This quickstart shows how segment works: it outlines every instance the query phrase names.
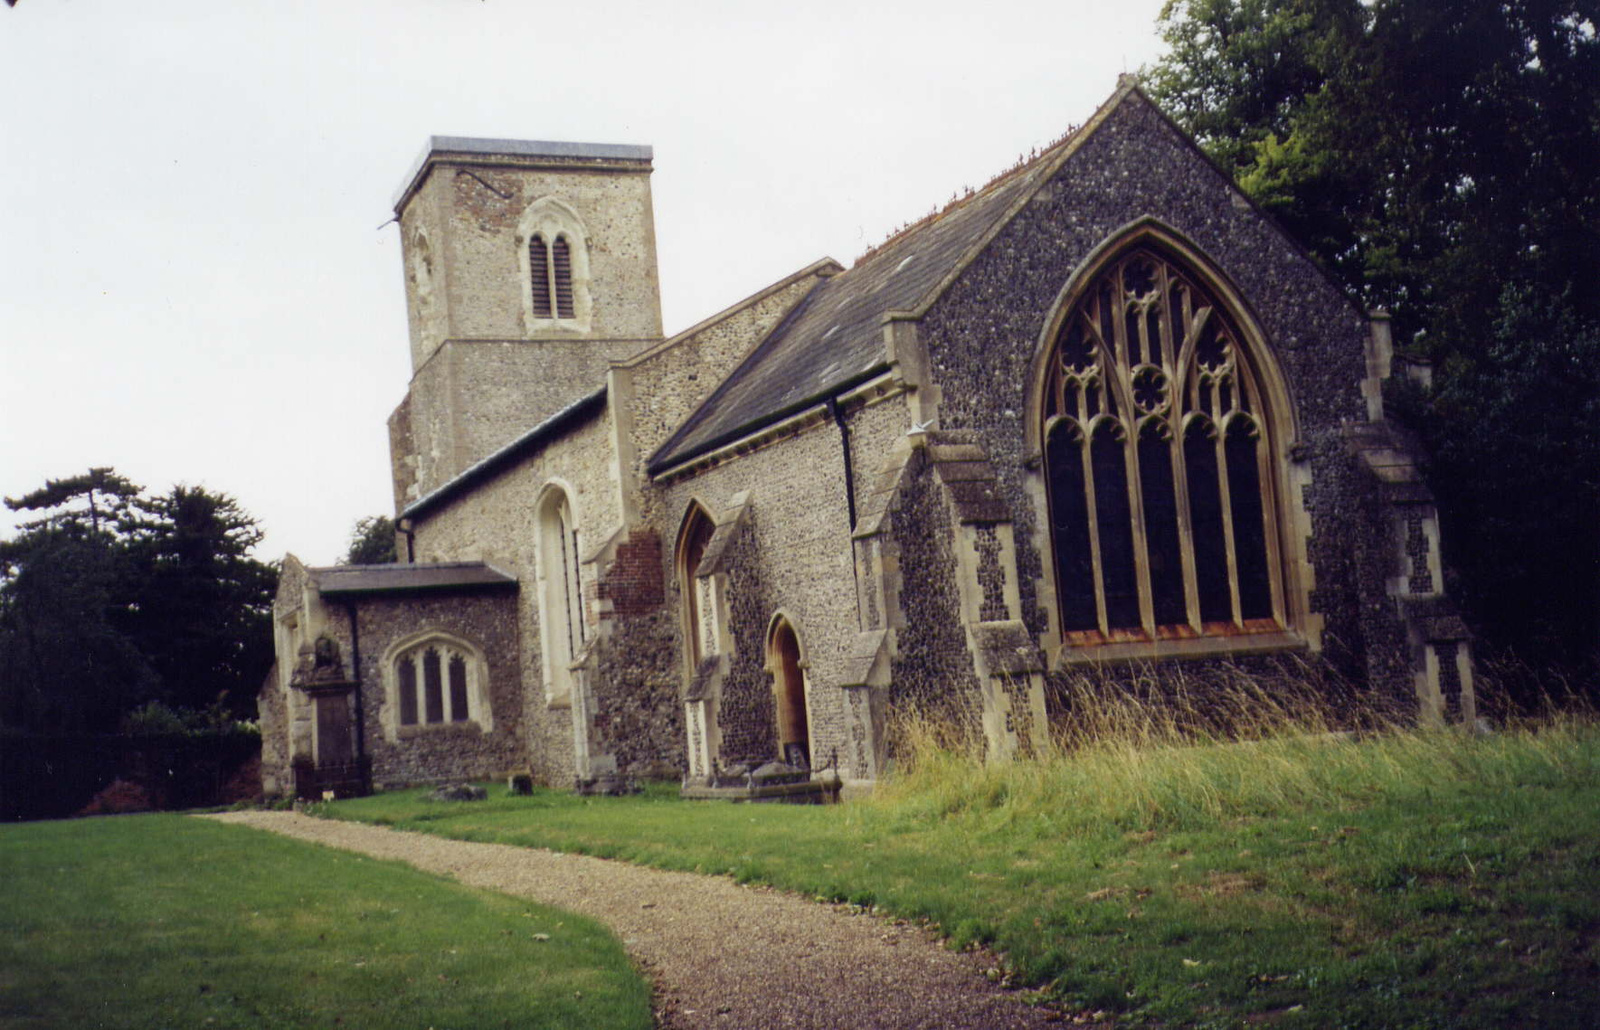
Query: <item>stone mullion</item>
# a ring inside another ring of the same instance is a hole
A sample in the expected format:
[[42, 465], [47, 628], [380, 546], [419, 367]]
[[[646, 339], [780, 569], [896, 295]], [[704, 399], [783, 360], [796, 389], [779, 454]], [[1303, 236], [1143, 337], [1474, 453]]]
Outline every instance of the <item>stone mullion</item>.
[[1226, 426], [1218, 421], [1215, 440], [1223, 532], [1227, 562], [1229, 589], [1232, 619], [1235, 625], [1242, 627], [1242, 608], [1239, 589], [1239, 577], [1234, 535], [1233, 514], [1226, 450]]
[[[1160, 262], [1158, 268], [1160, 285], [1158, 292], [1159, 301], [1158, 324], [1160, 328], [1161, 346], [1161, 363], [1164, 369], [1169, 370], [1169, 377], [1176, 388], [1176, 376], [1170, 374], [1176, 372], [1178, 356], [1176, 352], [1178, 348], [1171, 319], [1171, 284], [1170, 267], [1164, 262]], [[1174, 388], [1174, 404], [1176, 395]]]
[[[1084, 323], [1094, 341], [1098, 362], [1098, 368], [1086, 370], [1086, 376], [1093, 376], [1093, 384], [1099, 396], [1099, 413], [1106, 413], [1112, 410], [1110, 401], [1107, 369], [1113, 366], [1115, 360], [1114, 349], [1104, 338], [1094, 317], [1089, 314], [1084, 314]], [[1087, 410], [1087, 389], [1080, 391], [1079, 424], [1087, 429], [1090, 416]], [[1097, 297], [1086, 308], [1093, 309], [1098, 303]], [[1108, 355], [1113, 359], [1111, 364], [1105, 360]]]
[[1083, 432], [1079, 444], [1080, 460], [1082, 464], [1086, 503], [1085, 507], [1090, 548], [1094, 596], [1098, 626], [1102, 635], [1108, 634], [1108, 615], [1105, 594], [1103, 566], [1099, 534], [1099, 522], [1095, 480], [1092, 459], [1092, 432]]
[[1267, 564], [1267, 577], [1274, 621], [1280, 626], [1287, 625], [1282, 579], [1279, 571], [1282, 567], [1282, 556], [1277, 531], [1277, 505], [1273, 474], [1273, 458], [1268, 452], [1268, 438], [1264, 427], [1258, 423], [1258, 431], [1256, 451]]
[[560, 314], [557, 297], [556, 280], [554, 265], [554, 241], [545, 246], [545, 279], [550, 300], [550, 318], [559, 318]]
[[1201, 626], [1197, 566], [1194, 551], [1193, 536], [1188, 489], [1188, 476], [1184, 452], [1185, 428], [1179, 415], [1175, 412], [1174, 422], [1177, 426], [1170, 434], [1169, 445], [1172, 457], [1171, 465], [1174, 481], [1186, 615], [1190, 627], [1198, 633]]
[[[1199, 634], [1203, 623], [1199, 597], [1197, 560], [1195, 556], [1191, 507], [1185, 447], [1188, 427], [1184, 417], [1192, 411], [1202, 411], [1200, 400], [1201, 375], [1194, 350], [1211, 309], [1204, 307], [1197, 320], [1193, 307], [1193, 292], [1184, 288], [1181, 297], [1181, 327], [1170, 326], [1171, 303], [1169, 298], [1163, 308], [1163, 326], [1168, 337], [1175, 336], [1173, 329], [1181, 330], [1181, 340], [1172, 359], [1172, 466], [1175, 480], [1186, 611], [1190, 627]], [[1166, 289], [1171, 290], [1171, 279], [1166, 278]], [[1163, 263], [1163, 277], [1170, 269]]]
[[1122, 287], [1119, 274], [1116, 289], [1116, 310], [1113, 322], [1117, 353], [1111, 375], [1115, 375], [1123, 404], [1118, 406], [1127, 412], [1126, 418], [1118, 418], [1124, 428], [1123, 453], [1133, 544], [1135, 582], [1141, 625], [1147, 634], [1154, 636], [1154, 616], [1140, 474], [1137, 457], [1139, 425], [1131, 388], [1132, 344], [1127, 332], [1129, 312], [1136, 308]]
[[1135, 422], [1135, 428], [1125, 435], [1123, 451], [1130, 503], [1130, 517], [1132, 522], [1136, 588], [1137, 588], [1141, 626], [1148, 635], [1154, 637], [1153, 589], [1150, 572], [1143, 502], [1142, 480], [1138, 457], [1140, 426]]

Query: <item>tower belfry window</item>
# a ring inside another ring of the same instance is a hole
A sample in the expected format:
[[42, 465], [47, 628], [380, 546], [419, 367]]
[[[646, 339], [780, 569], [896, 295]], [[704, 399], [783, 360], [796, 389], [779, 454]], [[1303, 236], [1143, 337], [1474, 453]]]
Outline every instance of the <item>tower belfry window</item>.
[[587, 332], [592, 328], [593, 308], [588, 232], [574, 208], [555, 196], [547, 196], [534, 201], [523, 213], [517, 231], [517, 251], [523, 283], [524, 323], [529, 334]]
[[1162, 249], [1142, 245], [1125, 251], [1079, 292], [1058, 332], [1045, 370], [1043, 439], [1058, 612], [1065, 642], [1073, 645], [1274, 632], [1287, 626], [1276, 504], [1272, 415], [1256, 356], [1239, 320], [1197, 274]]
[[557, 235], [548, 246], [542, 234], [535, 234], [529, 238], [528, 249], [531, 296], [534, 317], [544, 319], [573, 319], [575, 315], [571, 246], [565, 235]]

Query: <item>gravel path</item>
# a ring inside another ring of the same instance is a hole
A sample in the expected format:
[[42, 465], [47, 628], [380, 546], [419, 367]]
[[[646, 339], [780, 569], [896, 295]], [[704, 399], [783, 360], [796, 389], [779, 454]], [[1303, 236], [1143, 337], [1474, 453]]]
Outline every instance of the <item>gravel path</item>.
[[1042, 1026], [1059, 1017], [1023, 1005], [1018, 996], [986, 981], [979, 956], [949, 952], [924, 931], [767, 889], [742, 887], [725, 878], [659, 871], [607, 860], [504, 845], [462, 842], [361, 824], [317, 819], [289, 812], [242, 811], [213, 815], [216, 819], [410, 864], [473, 886], [515, 894], [593, 917], [609, 924], [654, 983], [657, 1025], [668, 1030], [775, 1030], [785, 1028], [900, 1030], [944, 1028], [1022, 1028]]

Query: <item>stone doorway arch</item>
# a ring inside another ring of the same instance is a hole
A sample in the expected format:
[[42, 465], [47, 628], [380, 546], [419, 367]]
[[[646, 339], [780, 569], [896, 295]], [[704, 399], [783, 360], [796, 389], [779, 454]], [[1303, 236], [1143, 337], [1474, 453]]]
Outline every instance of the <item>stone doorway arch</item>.
[[798, 768], [809, 769], [812, 764], [809, 715], [805, 674], [807, 666], [798, 635], [788, 619], [781, 615], [774, 619], [768, 635], [768, 669], [772, 673], [778, 738], [778, 750], [783, 761]]

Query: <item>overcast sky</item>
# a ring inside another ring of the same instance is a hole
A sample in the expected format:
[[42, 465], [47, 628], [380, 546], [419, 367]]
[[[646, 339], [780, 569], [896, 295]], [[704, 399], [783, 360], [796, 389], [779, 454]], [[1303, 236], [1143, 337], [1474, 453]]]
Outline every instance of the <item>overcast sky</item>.
[[[430, 134], [654, 145], [654, 201], [665, 329], [678, 331], [825, 255], [849, 264], [866, 248], [1087, 118], [1117, 83], [1160, 53], [1154, 21], [1162, 0], [1021, 0], [825, 3], [448, 0], [21, 0], [0, 12], [0, 491], [14, 497], [52, 479], [108, 464], [156, 493], [182, 482], [234, 495], [267, 531], [258, 558], [292, 551], [314, 565], [336, 561], [358, 516], [392, 512], [385, 418], [403, 396], [410, 370], [393, 195]], [[0, 535], [10, 535], [16, 517], [2, 511]]]

